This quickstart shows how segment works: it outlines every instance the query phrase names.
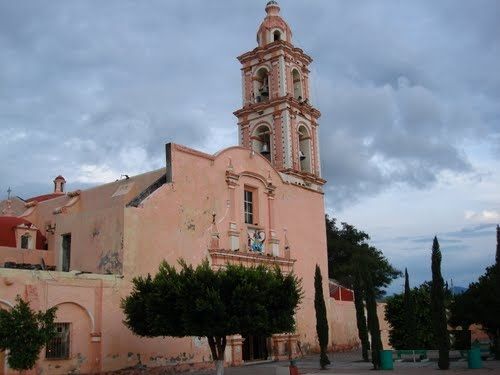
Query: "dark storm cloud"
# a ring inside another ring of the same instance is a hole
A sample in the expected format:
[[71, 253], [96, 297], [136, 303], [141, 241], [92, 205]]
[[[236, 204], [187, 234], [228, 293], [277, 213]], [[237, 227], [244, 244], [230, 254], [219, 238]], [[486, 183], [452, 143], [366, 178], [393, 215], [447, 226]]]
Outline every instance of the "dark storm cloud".
[[[2, 166], [0, 189], [16, 184], [19, 193], [60, 173], [67, 174], [83, 165], [104, 166], [125, 173], [130, 169], [142, 171], [162, 166], [164, 142], [173, 141], [212, 152], [217, 151], [214, 144], [227, 146], [236, 143], [237, 139], [212, 139], [217, 129], [234, 129], [237, 122], [231, 113], [241, 105], [240, 68], [235, 56], [255, 47], [255, 32], [264, 15], [264, 3], [241, 1], [106, 1], [1, 2], [0, 7], [0, 157], [10, 162]], [[499, 139], [499, 119], [500, 77], [493, 73], [500, 58], [498, 13], [499, 5], [494, 1], [438, 2], [432, 1], [405, 3], [363, 1], [354, 3], [338, 1], [296, 2], [282, 0], [282, 13], [293, 29], [295, 42], [314, 58], [311, 77], [313, 103], [322, 111], [321, 132], [323, 174], [329, 180], [327, 201], [339, 208], [364, 196], [376, 194], [394, 184], [405, 184], [419, 188], [432, 187], [441, 172], [470, 173], [474, 168], [464, 150], [463, 139]], [[126, 156], [143, 152], [135, 165]]]

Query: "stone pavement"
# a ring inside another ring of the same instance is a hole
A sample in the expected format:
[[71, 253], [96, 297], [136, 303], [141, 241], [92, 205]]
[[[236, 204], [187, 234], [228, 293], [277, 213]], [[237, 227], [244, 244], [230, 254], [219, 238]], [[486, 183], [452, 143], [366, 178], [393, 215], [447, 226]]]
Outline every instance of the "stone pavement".
[[[319, 370], [319, 356], [310, 356], [297, 360], [297, 366], [301, 375], [323, 374], [370, 375], [374, 374], [371, 363], [359, 361], [360, 355], [357, 351], [347, 353], [335, 353], [328, 355], [333, 363], [325, 370]], [[483, 361], [483, 369], [467, 369], [467, 361], [463, 360], [455, 360], [451, 361], [450, 371], [444, 372], [438, 369], [436, 361], [432, 360], [431, 361], [415, 362], [394, 362], [394, 370], [389, 372], [394, 375], [401, 374], [415, 375], [420, 374], [430, 375], [435, 374], [454, 374], [487, 375], [500, 374], [500, 361]], [[230, 367], [225, 369], [225, 375], [288, 375], [287, 367], [289, 362], [269, 362], [259, 364], [249, 365], [238, 367]], [[199, 375], [213, 374], [214, 372], [205, 372], [195, 373]], [[387, 370], [380, 373], [387, 373]]]

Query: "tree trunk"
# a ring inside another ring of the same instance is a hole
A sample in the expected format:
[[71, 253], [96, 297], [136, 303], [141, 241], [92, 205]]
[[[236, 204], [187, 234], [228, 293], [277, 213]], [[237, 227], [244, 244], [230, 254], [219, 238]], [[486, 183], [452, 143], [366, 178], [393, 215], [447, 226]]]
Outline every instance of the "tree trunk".
[[364, 307], [362, 290], [358, 280], [354, 285], [354, 295], [355, 301], [354, 301], [356, 312], [356, 317], [358, 332], [358, 336], [360, 340], [361, 344], [362, 353], [362, 357], [364, 361], [368, 362], [369, 358], [368, 355], [368, 351], [370, 348], [367, 326]]
[[380, 360], [380, 352], [383, 348], [381, 337], [379, 322], [377, 312], [377, 306], [376, 297], [371, 274], [368, 272], [365, 276], [365, 292], [367, 311], [368, 328], [370, 332], [371, 339], [372, 358], [372, 362], [375, 370], [379, 370], [381, 365]]
[[215, 363], [216, 371], [216, 375], [224, 375], [224, 366], [225, 350], [227, 341], [226, 340], [226, 336], [207, 336], [208, 341], [211, 351], [213, 359]]
[[216, 370], [216, 375], [223, 375], [224, 373], [224, 360], [217, 360], [216, 362], [215, 360]]

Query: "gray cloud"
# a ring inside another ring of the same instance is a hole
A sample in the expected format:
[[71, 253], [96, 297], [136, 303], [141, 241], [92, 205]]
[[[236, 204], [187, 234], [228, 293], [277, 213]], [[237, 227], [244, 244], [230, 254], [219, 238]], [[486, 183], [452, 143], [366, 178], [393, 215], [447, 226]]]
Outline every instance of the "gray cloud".
[[[235, 56], [255, 46], [254, 33], [263, 16], [263, 7], [245, 2], [152, 2], [145, 4], [130, 1], [92, 2], [18, 2], [0, 4], [0, 48], [3, 57], [0, 63], [0, 120], [4, 125], [2, 135], [11, 139], [1, 152], [4, 159], [16, 159], [16, 163], [2, 171], [5, 180], [26, 185], [31, 182], [39, 182], [80, 164], [105, 165], [121, 170], [129, 167], [121, 159], [131, 149], [143, 149], [145, 166], [135, 165], [134, 171], [161, 164], [164, 142], [172, 140], [212, 152], [216, 151], [208, 141], [216, 129], [232, 129], [236, 127], [232, 111], [240, 106], [240, 71]], [[498, 25], [494, 16], [499, 6], [493, 1], [485, 1], [481, 8], [467, 2], [458, 7], [451, 2], [423, 2], [402, 5], [391, 2], [363, 2], [351, 4], [324, 0], [313, 5], [282, 1], [282, 12], [294, 30], [295, 42], [314, 57], [312, 80], [314, 102], [322, 110], [321, 137], [324, 175], [331, 181], [327, 190], [338, 208], [401, 182], [421, 189], [431, 186], [442, 171], [465, 173], [474, 170], [462, 145], [464, 137], [500, 136], [495, 126], [499, 118], [499, 78], [490, 74], [499, 58]], [[30, 157], [33, 171], [23, 176], [16, 172], [18, 163], [26, 164]], [[33, 155], [19, 155], [16, 151], [20, 147], [33, 150]], [[216, 143], [229, 146], [238, 140], [227, 139]]]
[[[52, 178], [60, 173], [68, 177], [69, 190], [163, 166], [164, 143], [172, 141], [211, 152], [237, 143], [236, 120], [232, 114], [241, 104], [241, 72], [236, 56], [256, 47], [255, 32], [264, 15], [264, 5], [246, 1], [134, 1], [130, 0], [93, 1], [0, 1], [0, 199], [10, 185], [18, 196], [26, 197], [50, 191]], [[470, 145], [498, 161], [500, 154], [500, 75], [496, 74], [500, 53], [500, 3], [494, 0], [436, 1], [403, 2], [385, 1], [348, 2], [325, 0], [306, 2], [281, 0], [282, 13], [293, 29], [295, 43], [314, 58], [311, 75], [312, 103], [321, 110], [320, 128], [323, 174], [329, 181], [325, 196], [328, 208], [341, 212], [355, 203], [397, 186], [429, 190], [445, 172], [475, 180], [490, 179], [494, 171], [478, 170]], [[491, 235], [491, 225], [440, 234], [447, 269], [443, 271], [465, 286], [492, 257], [470, 251], [480, 245], [475, 241]], [[406, 236], [402, 233], [384, 242], [391, 260], [400, 268], [412, 264], [416, 283], [430, 278], [428, 259], [432, 236]], [[492, 202], [484, 201], [484, 207], [492, 207]]]

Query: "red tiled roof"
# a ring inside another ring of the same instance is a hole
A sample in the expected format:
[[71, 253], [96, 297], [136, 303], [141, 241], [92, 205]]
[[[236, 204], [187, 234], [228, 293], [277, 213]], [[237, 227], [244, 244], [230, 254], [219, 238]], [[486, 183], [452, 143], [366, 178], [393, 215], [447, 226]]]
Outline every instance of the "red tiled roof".
[[[32, 223], [22, 218], [10, 216], [0, 216], [0, 246], [11, 247], [16, 247], [15, 229], [18, 225], [25, 224], [31, 227]], [[37, 230], [36, 245], [36, 249], [43, 249], [46, 239], [39, 230]]]
[[62, 193], [50, 193], [52, 194], [47, 194], [34, 197], [24, 200], [27, 202], [35, 201], [40, 202], [52, 199], [59, 197], [63, 195]]

